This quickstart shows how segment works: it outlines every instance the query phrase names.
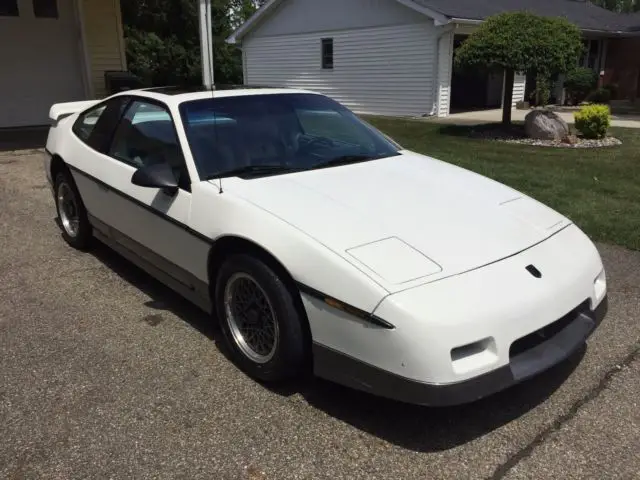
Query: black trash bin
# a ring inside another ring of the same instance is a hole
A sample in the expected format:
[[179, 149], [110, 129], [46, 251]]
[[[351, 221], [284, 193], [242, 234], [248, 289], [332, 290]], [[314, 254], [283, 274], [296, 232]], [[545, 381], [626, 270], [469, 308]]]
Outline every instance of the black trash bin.
[[142, 83], [132, 73], [125, 71], [106, 71], [104, 75], [105, 79], [106, 92], [110, 95], [124, 91], [143, 87]]

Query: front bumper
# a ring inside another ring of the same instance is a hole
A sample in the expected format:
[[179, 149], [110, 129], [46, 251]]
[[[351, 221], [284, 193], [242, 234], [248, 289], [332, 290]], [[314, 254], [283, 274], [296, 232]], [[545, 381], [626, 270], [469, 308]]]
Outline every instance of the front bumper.
[[608, 301], [606, 295], [594, 310], [589, 309], [589, 302], [584, 303], [559, 320], [527, 336], [519, 346], [518, 352], [512, 355], [508, 364], [484, 374], [457, 383], [439, 384], [426, 383], [406, 378], [367, 364], [322, 345], [314, 344], [314, 359], [316, 375], [356, 389], [362, 390], [377, 395], [409, 403], [428, 406], [444, 406], [468, 403], [498, 392], [534, 376], [560, 363], [582, 347], [587, 339], [602, 321], [608, 309]]

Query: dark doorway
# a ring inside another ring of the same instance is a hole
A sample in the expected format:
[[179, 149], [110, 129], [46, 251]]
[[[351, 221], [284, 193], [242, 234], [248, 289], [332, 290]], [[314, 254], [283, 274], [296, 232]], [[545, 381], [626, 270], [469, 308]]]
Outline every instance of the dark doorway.
[[[503, 81], [503, 72], [497, 72], [490, 73], [458, 68], [454, 64], [453, 69], [451, 83], [451, 100], [450, 109], [451, 113], [466, 111], [501, 108]], [[454, 52], [466, 39], [468, 35], [454, 35]]]

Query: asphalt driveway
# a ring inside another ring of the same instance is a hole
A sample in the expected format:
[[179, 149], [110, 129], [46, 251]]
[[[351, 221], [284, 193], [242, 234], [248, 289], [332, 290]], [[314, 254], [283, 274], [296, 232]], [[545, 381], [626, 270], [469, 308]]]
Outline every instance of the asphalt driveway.
[[289, 390], [272, 391], [248, 379], [229, 362], [217, 345], [218, 331], [201, 312], [104, 247], [85, 255], [72, 250], [59, 237], [51, 195], [45, 183], [40, 153], [0, 153], [0, 478], [74, 479], [79, 478], [297, 479], [577, 478], [636, 478], [640, 469], [640, 254], [613, 247], [601, 246], [610, 282], [610, 313], [585, 350], [557, 368], [508, 391], [465, 407], [433, 409], [402, 405], [312, 379], [292, 385]]

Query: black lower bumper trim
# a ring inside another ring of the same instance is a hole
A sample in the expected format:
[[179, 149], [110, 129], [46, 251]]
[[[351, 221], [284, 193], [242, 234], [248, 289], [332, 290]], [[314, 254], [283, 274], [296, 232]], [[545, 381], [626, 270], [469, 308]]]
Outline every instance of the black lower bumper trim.
[[498, 392], [546, 370], [566, 359], [579, 349], [604, 318], [608, 308], [608, 301], [606, 296], [594, 311], [576, 311], [574, 319], [552, 337], [534, 347], [512, 358], [510, 364], [474, 378], [462, 382], [450, 384], [429, 384], [405, 378], [362, 362], [349, 356], [318, 344], [314, 344], [314, 372], [318, 376], [337, 383], [384, 397], [409, 403], [428, 406], [444, 406], [468, 403]]

